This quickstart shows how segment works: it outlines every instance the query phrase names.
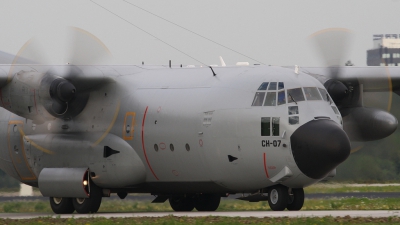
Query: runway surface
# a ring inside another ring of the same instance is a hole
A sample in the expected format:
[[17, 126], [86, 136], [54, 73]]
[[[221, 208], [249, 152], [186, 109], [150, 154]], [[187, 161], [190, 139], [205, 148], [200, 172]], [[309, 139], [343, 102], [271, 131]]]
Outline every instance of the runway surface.
[[[61, 218], [73, 218], [102, 217], [108, 218], [115, 217], [161, 217], [171, 215], [180, 217], [183, 216], [191, 217], [214, 216], [239, 217], [256, 217], [260, 218], [267, 217], [323, 217], [327, 216], [340, 217], [350, 216], [351, 217], [394, 217], [392, 216], [400, 217], [400, 210], [380, 210], [336, 211], [330, 210], [332, 211], [299, 211], [295, 212], [291, 211], [276, 212], [272, 211], [246, 211], [224, 212], [143, 212], [121, 213], [100, 213], [88, 215], [83, 214], [74, 214], [60, 215]], [[348, 198], [352, 197], [361, 198], [400, 198], [400, 192], [370, 192], [366, 193], [361, 192], [357, 193], [341, 193], [319, 194], [306, 194], [306, 199], [320, 199], [343, 198]], [[0, 218], [21, 219], [25, 219], [41, 217], [59, 217], [59, 215], [48, 213], [0, 213]], [[37, 196], [23, 197], [12, 196], [8, 197], [0, 197], [0, 201], [15, 201], [26, 200], [31, 201], [36, 200], [48, 202], [48, 197]], [[152, 201], [155, 196], [147, 195], [130, 195], [124, 200], [141, 201]], [[226, 199], [234, 199], [241, 196], [239, 195], [231, 195]], [[116, 195], [105, 199], [106, 200], [119, 199]]]
[[[307, 199], [320, 199], [343, 198], [349, 198], [353, 197], [358, 198], [368, 198], [372, 199], [377, 198], [400, 198], [400, 192], [353, 192], [351, 193], [324, 193], [306, 194], [305, 197]], [[44, 201], [48, 201], [48, 197], [38, 196], [28, 196], [24, 197], [16, 196], [0, 196], [0, 201], [21, 201], [26, 200], [30, 201], [39, 200]], [[124, 200], [141, 201], [147, 201], [151, 202], [155, 197], [151, 195], [128, 195]], [[109, 198], [103, 198], [103, 200], [110, 200], [119, 199], [119, 196], [113, 195]], [[236, 195], [231, 195], [225, 199], [236, 199], [242, 195], [238, 194]]]
[[82, 214], [75, 214], [57, 215], [46, 213], [1, 213], [0, 218], [19, 219], [26, 219], [42, 217], [78, 218], [103, 217], [108, 218], [115, 217], [113, 218], [130, 217], [162, 217], [171, 215], [179, 217], [196, 217], [213, 216], [236, 217], [255, 217], [259, 218], [270, 217], [326, 217], [324, 216], [343, 217], [347, 216], [354, 217], [372, 217], [376, 218], [391, 217], [396, 217], [400, 216], [400, 210], [383, 210], [363, 211], [297, 211], [296, 212], [290, 211], [275, 212], [271, 211], [246, 211], [224, 212], [152, 212], [130, 213], [100, 213], [88, 215]]

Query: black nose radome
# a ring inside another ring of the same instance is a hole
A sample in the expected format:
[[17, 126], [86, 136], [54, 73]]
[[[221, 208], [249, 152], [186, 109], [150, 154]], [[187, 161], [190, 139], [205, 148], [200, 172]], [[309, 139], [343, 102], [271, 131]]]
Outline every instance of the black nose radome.
[[307, 176], [314, 179], [320, 179], [324, 177], [348, 157], [350, 153], [350, 143], [346, 134], [340, 126], [331, 120], [325, 119], [313, 120], [299, 127], [291, 136], [291, 142], [292, 152], [296, 163], [299, 169]]

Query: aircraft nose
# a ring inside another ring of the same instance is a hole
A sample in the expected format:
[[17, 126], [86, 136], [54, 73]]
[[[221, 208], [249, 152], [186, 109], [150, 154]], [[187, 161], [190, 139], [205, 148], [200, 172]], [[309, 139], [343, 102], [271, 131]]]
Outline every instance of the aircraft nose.
[[350, 144], [349, 139], [343, 129], [333, 121], [326, 119], [319, 120], [313, 120], [299, 127], [292, 135], [290, 139], [291, 141], [291, 146], [294, 159], [299, 169], [307, 176], [314, 179], [320, 179], [324, 177], [346, 159], [350, 153]]

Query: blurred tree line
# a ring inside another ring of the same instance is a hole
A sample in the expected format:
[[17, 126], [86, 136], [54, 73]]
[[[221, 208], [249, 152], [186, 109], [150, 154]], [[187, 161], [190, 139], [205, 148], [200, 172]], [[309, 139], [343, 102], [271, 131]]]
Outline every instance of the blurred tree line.
[[1, 170], [0, 171], [0, 188], [15, 188], [19, 187], [20, 182], [10, 176], [6, 174], [6, 173]]
[[337, 176], [332, 180], [335, 181], [364, 182], [400, 182], [400, 131], [396, 131], [396, 132], [384, 140], [363, 143], [361, 149], [350, 155], [348, 159], [337, 168]]
[[[355, 145], [352, 144], [352, 148], [360, 147], [362, 148], [350, 155], [348, 159], [337, 168], [337, 176], [332, 181], [368, 182], [400, 182], [400, 129], [398, 128], [392, 135], [384, 139], [370, 142], [358, 143]], [[370, 93], [364, 93], [364, 106], [378, 108], [388, 111], [395, 116], [400, 120], [400, 98], [397, 94], [369, 92]], [[379, 133], [379, 130], [374, 131]]]

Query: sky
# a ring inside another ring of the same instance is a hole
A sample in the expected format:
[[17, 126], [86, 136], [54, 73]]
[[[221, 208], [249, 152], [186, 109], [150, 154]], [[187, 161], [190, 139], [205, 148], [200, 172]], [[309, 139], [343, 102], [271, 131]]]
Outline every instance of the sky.
[[[101, 0], [73, 0], [63, 1], [41, 0], [32, 1], [12, 0], [0, 0], [0, 25], [1, 29], [0, 42], [0, 50], [16, 55], [27, 41], [34, 38], [30, 43], [36, 50], [35, 54], [42, 63], [57, 64], [66, 64], [72, 53], [68, 53], [70, 38], [65, 31], [68, 26], [77, 27], [89, 32], [102, 41], [112, 54], [113, 60], [107, 63], [120, 64], [168, 64], [169, 59], [174, 64], [208, 64], [220, 64], [219, 55], [229, 65], [245, 61], [251, 64], [260, 62], [269, 65], [325, 66], [325, 62], [320, 56], [309, 36], [315, 32], [329, 28], [345, 28], [350, 30], [352, 39], [347, 49], [346, 60], [350, 59], [356, 66], [366, 66], [366, 50], [372, 48], [372, 34], [400, 33], [399, 25], [400, 17], [400, 0], [248, 0], [244, 1], [232, 0], [203, 0], [199, 1], [189, 0], [115, 0], [111, 1]], [[207, 40], [163, 20], [159, 16], [211, 40]], [[132, 5], [138, 6], [156, 15], [155, 16]], [[89, 54], [81, 53], [87, 58], [96, 58]]]

